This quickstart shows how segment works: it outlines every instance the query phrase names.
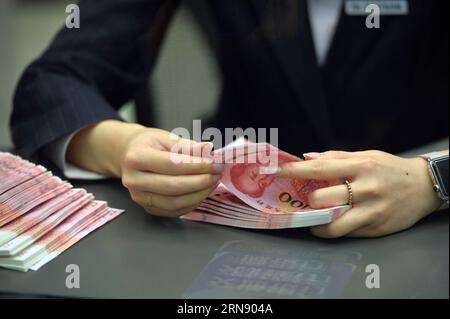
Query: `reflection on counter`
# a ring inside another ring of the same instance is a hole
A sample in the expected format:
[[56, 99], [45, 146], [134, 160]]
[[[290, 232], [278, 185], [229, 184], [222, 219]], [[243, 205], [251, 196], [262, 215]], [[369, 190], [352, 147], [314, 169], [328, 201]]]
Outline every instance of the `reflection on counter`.
[[300, 244], [296, 245], [278, 245], [263, 243], [251, 243], [239, 241], [226, 242], [185, 292], [183, 298], [302, 298], [336, 298], [348, 282], [356, 267], [357, 262], [363, 257], [360, 253], [335, 249], [308, 248]]

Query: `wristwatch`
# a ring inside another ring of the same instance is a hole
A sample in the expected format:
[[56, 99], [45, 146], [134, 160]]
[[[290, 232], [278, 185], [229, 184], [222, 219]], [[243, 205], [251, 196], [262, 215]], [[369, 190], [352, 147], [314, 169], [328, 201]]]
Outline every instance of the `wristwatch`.
[[442, 200], [443, 204], [439, 210], [445, 209], [449, 207], [449, 190], [448, 192], [449, 184], [449, 155], [448, 151], [444, 151], [440, 152], [434, 152], [426, 154], [420, 155], [428, 161], [428, 167], [429, 171], [433, 184], [433, 189]]

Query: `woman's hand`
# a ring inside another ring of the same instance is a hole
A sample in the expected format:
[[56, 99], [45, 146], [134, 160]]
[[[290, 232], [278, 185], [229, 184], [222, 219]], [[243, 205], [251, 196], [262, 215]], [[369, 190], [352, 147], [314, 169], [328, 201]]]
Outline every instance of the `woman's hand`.
[[[150, 213], [156, 215], [174, 217], [179, 216], [192, 210], [211, 193], [218, 184], [223, 168], [222, 164], [214, 164], [210, 154], [212, 146], [204, 143], [198, 143], [188, 140], [180, 139], [170, 132], [117, 121], [104, 121], [81, 131], [73, 138], [68, 150], [68, 158], [77, 165], [103, 174], [120, 177], [124, 186], [128, 189], [132, 199]], [[174, 146], [186, 152], [174, 152]]]
[[[307, 161], [284, 164], [280, 169], [279, 176], [307, 179], [330, 180], [338, 179], [350, 181], [353, 191], [353, 207], [347, 212], [332, 223], [311, 228], [314, 235], [326, 238], [334, 238], [343, 236], [360, 237], [373, 237], [382, 236], [409, 228], [422, 218], [439, 208], [441, 201], [433, 190], [433, 186], [428, 171], [426, 160], [421, 158], [402, 158], [386, 153], [378, 151], [348, 152], [331, 151], [330, 152], [304, 154]], [[319, 189], [311, 193], [309, 197], [309, 203], [312, 208], [321, 208], [348, 204], [349, 194], [348, 187], [345, 184]]]
[[[191, 211], [203, 201], [216, 187], [220, 179], [223, 165], [219, 164], [213, 164], [212, 158], [193, 157], [196, 147], [201, 148], [206, 144], [185, 140], [176, 140], [171, 133], [156, 129], [145, 129], [131, 136], [127, 142], [121, 161], [122, 179], [123, 186], [127, 187], [133, 200], [139, 204], [150, 213], [162, 216], [176, 217]], [[191, 155], [174, 153], [170, 151], [176, 143], [184, 144]]]

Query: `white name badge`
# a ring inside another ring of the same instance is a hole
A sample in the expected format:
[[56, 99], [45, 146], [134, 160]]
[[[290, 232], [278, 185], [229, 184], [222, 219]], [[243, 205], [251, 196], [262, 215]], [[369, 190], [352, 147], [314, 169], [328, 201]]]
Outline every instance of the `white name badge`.
[[407, 15], [409, 12], [409, 4], [407, 0], [374, 0], [370, 1], [356, 0], [347, 0], [345, 3], [345, 11], [347, 15], [360, 16], [366, 16], [371, 13], [366, 11], [366, 9], [369, 5], [377, 5], [380, 9], [380, 15], [389, 15], [393, 16], [398, 15]]

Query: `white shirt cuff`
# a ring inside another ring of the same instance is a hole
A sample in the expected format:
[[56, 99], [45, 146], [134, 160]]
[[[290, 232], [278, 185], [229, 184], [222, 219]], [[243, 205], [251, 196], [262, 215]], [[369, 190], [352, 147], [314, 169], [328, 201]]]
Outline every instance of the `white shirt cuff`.
[[60, 168], [65, 177], [69, 179], [92, 180], [99, 180], [108, 178], [108, 177], [89, 170], [84, 169], [77, 166], [66, 161], [66, 154], [68, 146], [70, 142], [73, 137], [78, 131], [76, 131], [59, 139], [51, 143], [44, 148], [44, 154], [59, 168]]

